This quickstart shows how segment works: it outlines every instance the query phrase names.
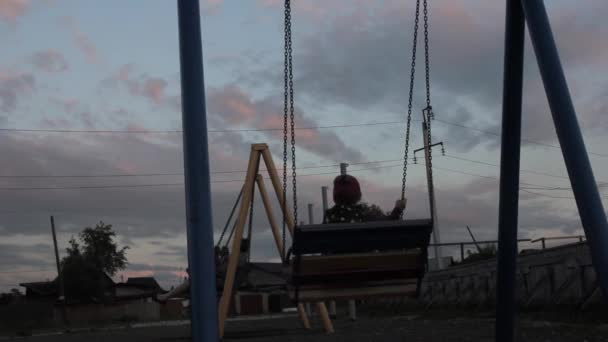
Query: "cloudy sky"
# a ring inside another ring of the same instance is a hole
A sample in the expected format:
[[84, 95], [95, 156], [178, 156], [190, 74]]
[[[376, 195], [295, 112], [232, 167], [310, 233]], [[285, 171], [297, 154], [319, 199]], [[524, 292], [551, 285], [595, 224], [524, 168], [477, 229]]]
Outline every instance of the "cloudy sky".
[[[28, 0], [1, 0], [0, 5], [0, 39], [5, 47], [0, 55], [0, 269], [0, 291], [16, 286], [19, 282], [49, 279], [55, 276], [48, 216], [55, 215], [62, 252], [71, 236], [101, 220], [114, 226], [121, 244], [132, 246], [128, 253], [130, 265], [122, 276], [155, 275], [165, 287], [176, 283], [186, 263], [179, 62], [176, 7], [175, 1], [155, 0], [138, 1]], [[321, 186], [330, 185], [339, 162], [349, 162], [351, 173], [361, 179], [365, 200], [389, 209], [400, 194], [405, 118], [409, 80], [414, 1], [380, 0], [302, 0], [293, 4], [294, 62], [297, 126], [314, 128], [298, 131], [298, 149], [300, 218], [306, 217], [305, 203], [314, 203], [316, 221], [321, 219]], [[500, 2], [433, 0], [430, 6], [431, 81], [436, 117], [433, 140], [445, 142], [446, 156], [435, 153], [434, 170], [442, 238], [444, 242], [467, 240], [465, 226], [469, 224], [479, 239], [496, 239], [501, 86], [505, 5]], [[243, 183], [250, 143], [267, 142], [280, 165], [281, 133], [266, 129], [282, 127], [282, 0], [201, 0], [204, 52], [214, 206], [213, 218], [217, 236]], [[546, 1], [568, 80], [598, 182], [608, 181], [608, 156], [604, 132], [607, 128], [608, 61], [608, 3], [602, 0], [587, 0], [584, 6], [565, 0]], [[581, 234], [582, 230], [529, 40], [526, 51], [520, 237]], [[427, 211], [424, 166], [411, 164], [408, 173], [408, 218], [424, 217]], [[253, 260], [277, 259], [259, 199], [255, 205]], [[412, 148], [421, 147], [420, 111], [424, 104], [423, 74], [420, 67], [415, 95]]]

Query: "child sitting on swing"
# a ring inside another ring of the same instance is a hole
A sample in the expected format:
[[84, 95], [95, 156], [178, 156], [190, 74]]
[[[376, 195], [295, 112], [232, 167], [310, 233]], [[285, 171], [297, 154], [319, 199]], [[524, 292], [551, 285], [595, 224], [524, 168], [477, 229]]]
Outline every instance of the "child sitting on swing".
[[406, 206], [406, 200], [397, 200], [394, 208], [391, 212], [386, 214], [376, 205], [370, 205], [360, 202], [362, 196], [359, 183], [355, 177], [348, 175], [340, 175], [334, 179], [333, 188], [333, 197], [335, 204], [332, 208], [328, 209], [325, 213], [323, 223], [350, 223], [400, 219]]

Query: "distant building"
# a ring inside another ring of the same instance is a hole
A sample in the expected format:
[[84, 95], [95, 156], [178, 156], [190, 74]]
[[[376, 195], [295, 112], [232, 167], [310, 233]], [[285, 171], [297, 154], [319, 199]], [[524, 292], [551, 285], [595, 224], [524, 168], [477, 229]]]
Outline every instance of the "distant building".
[[[107, 300], [111, 301], [125, 301], [139, 299], [153, 298], [157, 295], [166, 292], [153, 277], [138, 277], [130, 278], [124, 283], [115, 283], [109, 276], [105, 275], [103, 282], [104, 295]], [[56, 301], [59, 297], [59, 292], [58, 279], [51, 281], [23, 283], [19, 285], [26, 289], [25, 296], [28, 301]], [[81, 298], [77, 301], [67, 293], [66, 296], [68, 303], [82, 302], [96, 302], [95, 298]]]
[[284, 267], [281, 263], [250, 263], [245, 266], [247, 270], [238, 270], [245, 273], [242, 280], [238, 285], [234, 298], [232, 310], [235, 315], [250, 315], [281, 312], [290, 302], [287, 290], [287, 286], [289, 274], [285, 272]]
[[48, 300], [52, 301], [56, 300], [59, 296], [57, 281], [53, 280], [54, 281], [32, 282], [26, 283], [22, 283], [19, 285], [25, 288], [25, 296], [27, 300], [33, 300], [31, 299], [40, 300]]
[[115, 291], [114, 296], [115, 300], [119, 301], [124, 300], [131, 300], [138, 299], [155, 298], [159, 294], [166, 293], [166, 292], [153, 277], [133, 277], [128, 279], [126, 283], [119, 283], [114, 286]]

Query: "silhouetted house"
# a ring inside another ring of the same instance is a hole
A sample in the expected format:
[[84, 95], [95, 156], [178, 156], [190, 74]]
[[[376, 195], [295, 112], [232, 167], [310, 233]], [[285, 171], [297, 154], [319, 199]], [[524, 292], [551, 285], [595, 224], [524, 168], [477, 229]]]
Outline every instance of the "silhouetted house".
[[285, 272], [284, 267], [281, 263], [249, 263], [246, 267], [244, 279], [240, 283], [235, 294], [233, 304], [233, 313], [240, 315], [250, 315], [281, 312], [290, 303], [287, 292], [287, 284], [289, 275]]
[[[53, 281], [23, 283], [19, 284], [26, 289], [25, 294], [26, 300], [31, 301], [51, 301], [59, 299], [59, 291], [58, 280], [56, 277]], [[70, 293], [69, 287], [66, 287], [66, 298], [68, 303], [77, 303], [100, 302], [98, 298], [84, 296], [77, 291], [77, 293]], [[103, 294], [104, 300], [112, 300], [115, 295], [114, 289], [115, 285], [114, 281], [105, 273], [102, 282]]]
[[134, 277], [129, 279], [124, 283], [119, 283], [114, 286], [115, 292], [115, 300], [130, 300], [152, 298], [157, 297], [155, 296], [166, 292], [153, 277]]
[[27, 300], [56, 300], [59, 295], [58, 288], [56, 280], [51, 281], [23, 283], [19, 284], [26, 289], [25, 296]]

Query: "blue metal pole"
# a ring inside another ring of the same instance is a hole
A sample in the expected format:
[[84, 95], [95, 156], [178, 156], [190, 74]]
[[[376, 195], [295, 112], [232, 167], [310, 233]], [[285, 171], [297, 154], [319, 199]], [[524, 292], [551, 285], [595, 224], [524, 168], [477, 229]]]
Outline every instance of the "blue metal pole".
[[603, 291], [605, 297], [608, 298], [608, 223], [578, 122], [553, 36], [549, 20], [543, 1], [539, 0], [521, 0], [523, 6], [531, 37], [552, 114], [553, 119], [581, 219], [591, 253], [599, 284]]
[[188, 249], [188, 258], [190, 270], [191, 320], [192, 341], [197, 342], [219, 341], [218, 326], [216, 276], [215, 270], [209, 160], [205, 99], [199, 0], [178, 0], [178, 9], [182, 106], [183, 138]]
[[499, 206], [499, 220], [498, 224], [499, 232], [497, 267], [496, 306], [496, 342], [510, 342], [514, 341], [516, 309], [516, 285], [518, 214], [520, 162], [523, 73], [525, 26], [524, 14], [519, 0], [506, 0], [506, 16], [503, 87], [502, 124], [500, 193]]

